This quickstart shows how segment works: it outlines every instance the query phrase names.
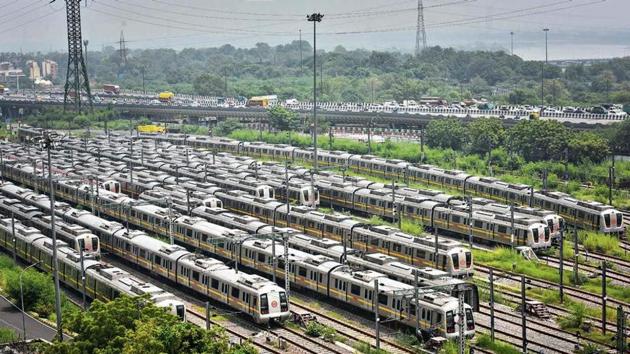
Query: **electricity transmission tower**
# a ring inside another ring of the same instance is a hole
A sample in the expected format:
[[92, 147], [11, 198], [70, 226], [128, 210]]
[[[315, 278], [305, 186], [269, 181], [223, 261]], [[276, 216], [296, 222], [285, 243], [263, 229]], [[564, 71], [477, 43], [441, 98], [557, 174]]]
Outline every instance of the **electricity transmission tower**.
[[425, 25], [424, 18], [424, 11], [423, 0], [418, 0], [417, 11], [417, 20], [416, 37], [415, 56], [419, 56], [421, 50], [420, 45], [421, 37], [422, 39], [422, 49], [426, 49], [427, 45]]
[[119, 51], [121, 63], [121, 67], [126, 65], [127, 63], [127, 53], [126, 42], [124, 38], [124, 33], [121, 29], [119, 44]]
[[[64, 111], [66, 110], [71, 100], [74, 109], [80, 113], [83, 103], [81, 99], [82, 93], [86, 99], [85, 103], [89, 106], [89, 110], [92, 110], [92, 99], [86, 65], [83, 55], [83, 48], [80, 13], [80, 6], [81, 0], [65, 0], [66, 5], [68, 48], [68, 61], [66, 81], [64, 89]], [[53, 0], [51, 2], [57, 1]]]

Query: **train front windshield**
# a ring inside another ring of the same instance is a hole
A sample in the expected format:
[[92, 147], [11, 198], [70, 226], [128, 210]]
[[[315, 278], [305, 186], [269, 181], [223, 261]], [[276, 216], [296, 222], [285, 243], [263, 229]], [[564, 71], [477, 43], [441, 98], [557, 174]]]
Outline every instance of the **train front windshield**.
[[179, 320], [185, 321], [185, 309], [184, 305], [177, 305], [176, 308], [176, 316], [181, 319]]

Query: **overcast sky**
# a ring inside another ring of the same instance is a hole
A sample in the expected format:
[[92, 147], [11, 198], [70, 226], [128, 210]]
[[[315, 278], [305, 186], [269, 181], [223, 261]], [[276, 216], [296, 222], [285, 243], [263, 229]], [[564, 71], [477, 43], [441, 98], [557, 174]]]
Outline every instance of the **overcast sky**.
[[[275, 45], [297, 39], [300, 28], [304, 39], [312, 43], [313, 25], [305, 20], [306, 13], [321, 12], [326, 16], [318, 26], [318, 47], [328, 49], [341, 45], [350, 48], [414, 50], [417, 0], [133, 0], [88, 0], [88, 6], [82, 8], [84, 38], [90, 39], [89, 48], [99, 49], [106, 45], [116, 45], [122, 29], [129, 48], [176, 48], [219, 46], [228, 43], [238, 47], [251, 47], [258, 41]], [[629, 0], [424, 0], [427, 44], [468, 49], [510, 49], [510, 31], [514, 32], [514, 53], [528, 59], [544, 59], [544, 28], [549, 27], [549, 59], [604, 58], [630, 55]], [[0, 0], [0, 51], [33, 51], [66, 50], [66, 32], [64, 0], [49, 4], [47, 0]]]

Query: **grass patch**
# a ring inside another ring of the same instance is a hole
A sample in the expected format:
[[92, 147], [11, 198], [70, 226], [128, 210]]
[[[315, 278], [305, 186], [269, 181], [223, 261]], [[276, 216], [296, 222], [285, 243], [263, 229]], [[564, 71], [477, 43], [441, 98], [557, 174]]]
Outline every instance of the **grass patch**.
[[378, 349], [374, 348], [369, 344], [363, 341], [358, 341], [354, 343], [353, 348], [359, 352], [361, 353], [368, 354], [387, 354], [388, 352], [382, 349]]
[[496, 353], [505, 354], [520, 354], [522, 351], [511, 344], [496, 340], [492, 342], [490, 334], [480, 333], [476, 337], [476, 345], [482, 348], [492, 351]]
[[4, 327], [0, 327], [0, 344], [9, 343], [15, 342], [18, 338], [18, 337], [17, 333], [13, 330], [9, 328]]
[[[558, 284], [560, 279], [558, 269], [552, 267], [539, 262], [528, 261], [523, 258], [516, 252], [507, 248], [500, 247], [490, 251], [473, 249], [474, 258], [476, 263], [527, 276], [552, 282]], [[609, 297], [626, 302], [630, 302], [630, 287], [623, 287], [618, 285], [614, 285], [609, 281], [607, 287], [607, 293]], [[601, 294], [601, 279], [590, 279], [578, 272], [578, 279], [577, 283], [580, 288], [596, 294]], [[574, 275], [571, 270], [565, 269], [564, 276], [564, 284], [575, 286]]]

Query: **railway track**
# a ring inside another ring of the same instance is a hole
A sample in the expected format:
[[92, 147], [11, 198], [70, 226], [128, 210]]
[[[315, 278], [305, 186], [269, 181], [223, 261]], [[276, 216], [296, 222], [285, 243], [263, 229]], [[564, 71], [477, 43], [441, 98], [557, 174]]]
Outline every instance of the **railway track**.
[[[570, 296], [578, 300], [588, 303], [602, 304], [602, 299], [600, 295], [591, 293], [571, 286], [564, 286], [564, 293], [568, 296]], [[559, 285], [553, 282], [536, 278], [525, 276], [525, 278], [527, 285], [555, 291], [559, 288]], [[496, 268], [486, 266], [476, 265], [475, 270], [488, 275], [491, 268], [497, 275], [502, 274], [504, 278], [507, 274], [512, 281], [519, 281], [522, 275], [509, 272]], [[630, 304], [613, 298], [607, 297], [608, 304], [616, 306], [621, 305], [625, 311], [630, 311]]]
[[[607, 268], [606, 273], [607, 278], [625, 286], [630, 286], [630, 281], [629, 274], [620, 272]], [[601, 275], [601, 267], [587, 264], [578, 263], [579, 269], [583, 271], [587, 271], [592, 274], [596, 274], [599, 278]], [[550, 265], [559, 268], [560, 262], [559, 258], [552, 256], [539, 256], [539, 259], [546, 261]], [[564, 260], [564, 266], [566, 271], [572, 271], [574, 264], [574, 260]]]
[[[554, 343], [553, 347], [558, 348], [564, 346], [568, 343], [570, 347], [565, 349], [570, 350], [582, 342], [587, 341], [606, 348], [613, 349], [615, 348], [607, 343], [584, 338], [580, 338], [575, 334], [564, 330], [542, 320], [531, 316], [527, 316], [527, 339], [533, 344], [539, 345], [543, 348], [550, 343]], [[521, 316], [520, 312], [508, 311], [501, 309], [501, 306], [495, 306], [494, 312], [495, 318], [495, 322], [500, 321], [510, 325], [521, 327]], [[490, 316], [490, 306], [485, 304], [480, 304], [480, 313], [485, 315]], [[539, 339], [535, 342], [533, 338]]]
[[[335, 329], [338, 334], [350, 339], [364, 341], [374, 348], [375, 348], [376, 338], [374, 332], [363, 329], [357, 326], [352, 326], [348, 323], [331, 316], [318, 309], [293, 301], [291, 301], [291, 306], [294, 308], [300, 308], [309, 312], [317, 316], [318, 322], [331, 327]], [[381, 336], [380, 339], [381, 349], [383, 349], [390, 353], [415, 353], [415, 351], [405, 347], [385, 337]]]

